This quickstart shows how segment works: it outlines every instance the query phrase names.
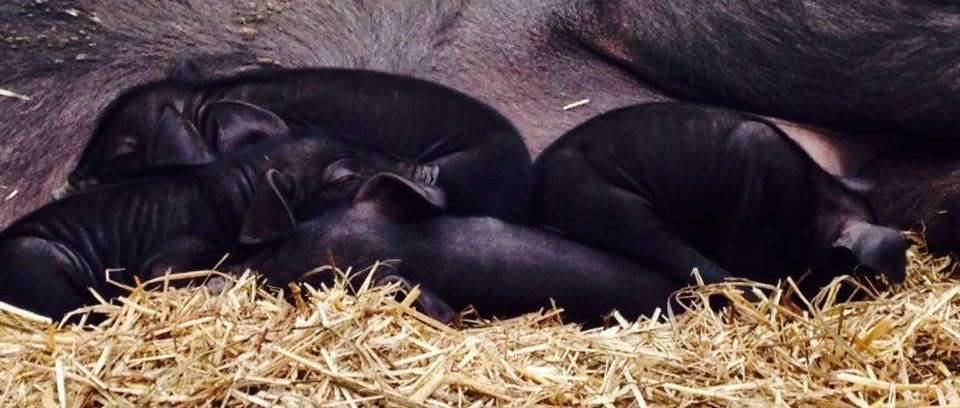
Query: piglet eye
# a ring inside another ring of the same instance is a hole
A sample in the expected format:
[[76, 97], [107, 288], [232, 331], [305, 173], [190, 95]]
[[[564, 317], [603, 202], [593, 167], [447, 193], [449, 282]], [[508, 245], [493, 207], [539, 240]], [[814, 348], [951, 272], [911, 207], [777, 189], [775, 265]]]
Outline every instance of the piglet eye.
[[111, 156], [116, 157], [129, 155], [134, 153], [139, 149], [139, 143], [136, 137], [130, 136], [122, 136], [118, 141], [113, 150]]
[[325, 183], [337, 183], [345, 181], [354, 177], [356, 174], [349, 166], [349, 160], [345, 159], [341, 159], [336, 161], [327, 167], [324, 176]]

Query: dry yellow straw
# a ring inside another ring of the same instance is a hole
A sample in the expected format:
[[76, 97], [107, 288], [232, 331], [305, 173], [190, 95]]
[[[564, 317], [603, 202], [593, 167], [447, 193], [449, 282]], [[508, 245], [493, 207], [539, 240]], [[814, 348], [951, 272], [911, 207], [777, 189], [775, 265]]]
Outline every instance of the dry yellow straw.
[[[763, 302], [747, 303], [732, 284], [691, 288], [682, 294], [691, 310], [659, 313], [632, 323], [615, 314], [608, 328], [585, 330], [561, 323], [556, 309], [497, 322], [465, 317], [456, 330], [433, 321], [411, 308], [412, 297], [395, 301], [396, 287], [364, 287], [355, 297], [340, 283], [324, 290], [302, 287], [303, 302], [298, 307], [259, 285], [254, 274], [232, 278], [224, 291], [216, 296], [205, 287], [174, 289], [162, 284], [158, 291], [135, 290], [125, 299], [84, 309], [105, 312], [110, 318], [93, 328], [63, 327], [8, 306], [0, 306], [0, 405], [28, 407], [139, 406], [285, 407], [386, 405], [408, 407], [477, 406], [862, 406], [960, 406], [956, 374], [960, 367], [960, 279], [951, 275], [955, 265], [950, 259], [933, 257], [913, 248], [908, 282], [878, 291], [868, 300], [838, 304], [838, 289], [850, 279], [838, 279], [813, 298], [787, 302], [792, 282], [776, 287], [755, 285]], [[717, 292], [731, 296], [731, 306], [712, 311], [702, 299]]]

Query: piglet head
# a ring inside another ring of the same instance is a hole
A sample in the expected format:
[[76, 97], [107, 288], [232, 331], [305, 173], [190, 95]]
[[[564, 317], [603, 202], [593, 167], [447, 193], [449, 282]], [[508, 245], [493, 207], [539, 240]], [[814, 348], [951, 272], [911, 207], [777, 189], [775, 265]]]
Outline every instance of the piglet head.
[[137, 88], [124, 94], [110, 105], [102, 116], [91, 138], [84, 149], [77, 165], [69, 177], [69, 183], [73, 190], [81, 190], [104, 184], [109, 184], [143, 177], [146, 170], [173, 165], [192, 165], [205, 163], [213, 160], [213, 156], [204, 145], [202, 137], [182, 111], [188, 96], [185, 90], [172, 86], [168, 87], [156, 85]]
[[874, 188], [872, 183], [861, 179], [839, 178], [821, 171], [815, 171], [818, 190], [815, 220], [813, 224], [817, 245], [821, 248], [815, 256], [821, 268], [828, 267], [834, 272], [849, 272], [855, 265], [862, 265], [873, 271], [885, 274], [894, 282], [904, 281], [906, 274], [906, 259], [907, 241], [900, 230], [876, 224], [876, 217], [867, 203], [866, 198]]
[[263, 271], [271, 282], [281, 284], [300, 279], [304, 273], [334, 261], [340, 266], [365, 266], [379, 260], [400, 258], [403, 243], [389, 233], [409, 224], [423, 222], [441, 212], [446, 206], [443, 192], [434, 186], [414, 182], [392, 173], [381, 173], [366, 179], [351, 200], [334, 209], [298, 223], [295, 216], [296, 206], [291, 202], [289, 188], [280, 173], [269, 173], [274, 180], [263, 184], [258, 190], [243, 225], [242, 239], [244, 243], [257, 245], [256, 254], [243, 266]]
[[[352, 201], [341, 203], [322, 214], [317, 214], [302, 225], [298, 225], [294, 214], [296, 191], [295, 180], [276, 169], [270, 169], [265, 174], [254, 195], [243, 221], [240, 239], [241, 243], [251, 245], [281, 241], [292, 236], [310, 236], [307, 240], [322, 241], [324, 234], [350, 223], [363, 223], [376, 219], [382, 222], [399, 223], [419, 222], [437, 215], [446, 208], [446, 200], [444, 192], [436, 186], [412, 181], [393, 173], [380, 173], [366, 179], [353, 196]], [[331, 189], [357, 175], [344, 166], [344, 162], [334, 162], [324, 171]]]
[[905, 238], [899, 230], [876, 225], [861, 221], [851, 221], [846, 223], [841, 230], [839, 236], [833, 243], [833, 248], [845, 250], [850, 254], [861, 264], [875, 271], [885, 273], [893, 282], [902, 282], [906, 275], [906, 257], [907, 243]]
[[229, 101], [213, 102], [198, 110], [193, 105], [195, 91], [180, 82], [169, 84], [157, 83], [135, 89], [120, 97], [106, 110], [68, 180], [69, 187], [62, 188], [59, 193], [89, 189], [98, 185], [111, 184], [148, 177], [165, 168], [201, 165], [214, 161], [224, 153], [253, 144], [267, 137], [286, 134], [289, 130], [284, 122], [272, 112], [243, 102]]

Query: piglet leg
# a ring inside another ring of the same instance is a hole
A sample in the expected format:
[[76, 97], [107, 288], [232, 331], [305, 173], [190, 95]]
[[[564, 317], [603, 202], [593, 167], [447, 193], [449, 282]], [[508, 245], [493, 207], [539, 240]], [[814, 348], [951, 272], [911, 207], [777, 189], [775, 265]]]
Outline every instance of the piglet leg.
[[95, 282], [89, 272], [72, 250], [62, 244], [34, 237], [20, 237], [7, 240], [0, 245], [0, 301], [55, 319], [59, 319], [70, 311], [90, 303], [94, 300], [87, 287], [96, 286]]

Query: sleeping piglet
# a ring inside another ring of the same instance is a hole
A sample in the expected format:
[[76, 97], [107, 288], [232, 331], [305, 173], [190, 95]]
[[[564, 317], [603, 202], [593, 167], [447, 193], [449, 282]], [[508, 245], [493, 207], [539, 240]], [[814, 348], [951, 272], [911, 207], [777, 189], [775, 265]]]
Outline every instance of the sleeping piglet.
[[827, 173], [779, 130], [761, 118], [730, 110], [683, 103], [656, 103], [623, 108], [595, 117], [562, 136], [539, 157], [534, 166], [534, 221], [595, 246], [607, 248], [659, 268], [676, 282], [689, 282], [692, 268], [698, 268], [706, 283], [719, 282], [732, 275], [770, 283], [787, 276], [797, 277], [810, 267], [813, 273], [805, 286], [815, 287], [859, 263], [887, 275], [894, 281], [904, 280], [906, 242], [900, 231], [873, 224], [877, 221], [867, 204], [861, 182], [837, 178]]
[[[242, 243], [256, 243], [251, 237], [264, 238], [263, 231], [244, 229], [244, 218], [269, 217], [277, 213], [261, 214], [247, 209], [274, 199], [276, 192], [283, 192], [288, 202], [297, 204], [305, 213], [313, 211], [323, 212], [325, 207], [349, 198], [360, 185], [361, 175], [384, 171], [413, 174], [406, 164], [371, 154], [363, 149], [329, 138], [290, 136], [276, 138], [202, 166], [170, 169], [155, 177], [75, 194], [41, 208], [18, 221], [0, 234], [0, 300], [56, 319], [73, 309], [94, 301], [87, 288], [92, 288], [107, 299], [120, 294], [122, 290], [106, 281], [106, 269], [119, 269], [111, 279], [131, 286], [135, 277], [144, 280], [163, 274], [169, 269], [182, 270], [210, 267], [227, 252], [242, 250]], [[179, 154], [176, 148], [158, 150], [157, 154]], [[258, 118], [252, 117], [246, 120], [255, 125]], [[164, 139], [175, 143], [176, 137]]]
[[[276, 285], [301, 280], [302, 274], [328, 262], [329, 253], [338, 266], [364, 266], [379, 260], [401, 260], [397, 269], [375, 277], [376, 281], [399, 279], [410, 284], [420, 284], [423, 291], [419, 305], [425, 312], [441, 320], [449, 319], [453, 311], [472, 305], [483, 315], [512, 316], [549, 306], [552, 298], [565, 309], [567, 317], [578, 322], [598, 324], [604, 315], [616, 308], [626, 316], [634, 317], [667, 305], [672, 292], [681, 287], [676, 282], [637, 262], [569, 240], [552, 232], [531, 227], [511, 224], [491, 217], [461, 217], [442, 214], [446, 203], [443, 191], [434, 186], [386, 173], [374, 176], [365, 182], [350, 203], [294, 226], [284, 221], [290, 217], [249, 217], [247, 229], [265, 232], [261, 251], [245, 262], [232, 266], [239, 271], [249, 267], [261, 271]], [[288, 198], [279, 193], [275, 201], [263, 201], [264, 207], [250, 209], [261, 214], [286, 214], [291, 205], [285, 204]]]
[[[212, 79], [174, 77], [137, 86], [124, 92], [105, 110], [61, 193], [140, 178], [172, 165], [201, 165], [232, 151], [285, 133], [287, 128], [303, 134], [335, 138], [360, 145], [374, 153], [409, 162], [425, 163], [435, 169], [436, 184], [447, 192], [450, 213], [489, 215], [517, 222], [527, 222], [530, 202], [530, 157], [522, 138], [509, 120], [489, 106], [465, 94], [439, 84], [400, 75], [361, 70], [325, 68], [309, 69], [285, 69], [277, 68]], [[277, 120], [252, 124], [238, 119], [237, 113], [246, 110], [275, 115]], [[171, 138], [185, 141], [176, 147], [180, 154], [175, 160], [154, 154], [160, 145], [168, 146]]]

